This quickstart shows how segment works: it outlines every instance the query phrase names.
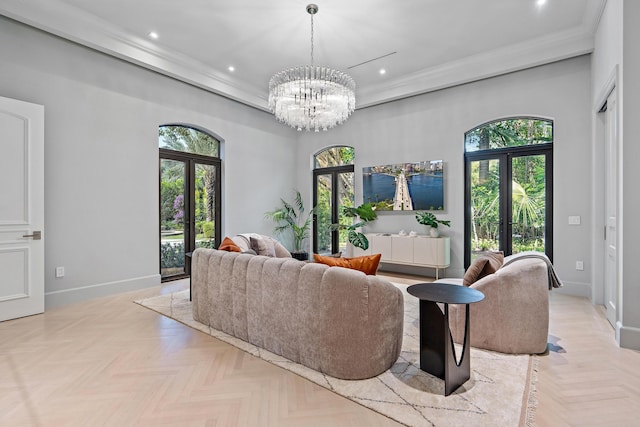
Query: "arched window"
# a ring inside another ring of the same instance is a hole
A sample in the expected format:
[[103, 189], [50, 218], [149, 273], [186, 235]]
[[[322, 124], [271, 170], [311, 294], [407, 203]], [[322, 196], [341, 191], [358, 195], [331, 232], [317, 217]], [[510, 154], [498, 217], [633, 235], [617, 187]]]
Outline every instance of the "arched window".
[[313, 249], [315, 253], [326, 254], [335, 253], [346, 250], [347, 237], [346, 230], [337, 231], [331, 230], [331, 224], [338, 223], [349, 224], [352, 219], [342, 216], [342, 206], [354, 206], [354, 147], [342, 146], [336, 146], [322, 150], [314, 156], [313, 185], [313, 204], [317, 207], [313, 225], [314, 237], [314, 244]]
[[185, 256], [198, 247], [217, 247], [220, 242], [221, 184], [220, 180], [221, 162], [219, 157], [220, 147], [220, 140], [209, 132], [184, 125], [164, 125], [159, 127], [160, 187], [160, 269], [163, 280], [185, 277], [190, 274], [189, 265]]
[[515, 117], [487, 123], [465, 133], [465, 207], [465, 266], [469, 265], [476, 255], [485, 250], [501, 250], [506, 255], [526, 251], [544, 252], [552, 260], [553, 250], [552, 192], [553, 186], [553, 122], [547, 119], [524, 117]]

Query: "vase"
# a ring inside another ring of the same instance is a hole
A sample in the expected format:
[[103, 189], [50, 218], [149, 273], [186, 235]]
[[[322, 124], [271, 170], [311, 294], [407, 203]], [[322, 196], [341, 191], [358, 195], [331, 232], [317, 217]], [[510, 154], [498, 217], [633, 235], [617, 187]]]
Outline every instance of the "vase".
[[433, 237], [439, 237], [439, 232], [437, 228], [433, 227], [431, 227], [429, 231], [430, 236]]

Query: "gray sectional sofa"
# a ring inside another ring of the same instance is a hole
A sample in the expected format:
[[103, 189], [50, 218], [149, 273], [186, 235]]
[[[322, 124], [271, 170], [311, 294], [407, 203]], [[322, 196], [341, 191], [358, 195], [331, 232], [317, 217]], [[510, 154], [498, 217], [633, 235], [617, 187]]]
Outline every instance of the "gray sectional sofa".
[[277, 258], [198, 248], [193, 254], [192, 265], [193, 316], [195, 320], [313, 369], [337, 378], [348, 379], [362, 379], [375, 376], [390, 368], [400, 355], [403, 333], [403, 294], [394, 285], [375, 276], [368, 276], [358, 271], [315, 263], [307, 263], [289, 258]]

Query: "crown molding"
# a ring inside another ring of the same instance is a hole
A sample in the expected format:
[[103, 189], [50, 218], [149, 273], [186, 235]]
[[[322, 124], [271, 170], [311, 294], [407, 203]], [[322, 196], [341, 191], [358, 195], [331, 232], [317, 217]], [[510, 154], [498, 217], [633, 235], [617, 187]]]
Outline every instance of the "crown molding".
[[[180, 53], [161, 48], [145, 38], [126, 32], [111, 23], [58, 0], [31, 0], [27, 1], [15, 1], [0, 5], [0, 13], [10, 18], [104, 53], [113, 56], [264, 111], [268, 111], [266, 88], [255, 86], [214, 70], [209, 66]], [[589, 0], [581, 26], [575, 29], [471, 56], [357, 90], [357, 109], [484, 79], [593, 52], [595, 32], [607, 0]]]
[[0, 14], [15, 20], [79, 44], [196, 86], [206, 90], [268, 112], [266, 94], [259, 88], [249, 86], [228, 76], [217, 72], [206, 65], [182, 54], [164, 49], [143, 38], [126, 32], [108, 22], [74, 7], [56, 0], [32, 0], [28, 2], [21, 1], [0, 5]]
[[383, 84], [366, 87], [357, 94], [357, 108], [363, 108], [403, 98], [459, 85], [521, 70], [593, 52], [594, 42], [593, 32], [581, 29], [568, 31], [486, 52], [413, 73]]

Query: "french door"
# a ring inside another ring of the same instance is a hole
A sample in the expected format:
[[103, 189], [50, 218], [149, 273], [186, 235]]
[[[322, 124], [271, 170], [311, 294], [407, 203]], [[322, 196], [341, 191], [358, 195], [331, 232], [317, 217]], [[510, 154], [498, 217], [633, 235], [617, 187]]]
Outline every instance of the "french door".
[[189, 276], [191, 264], [187, 262], [187, 255], [199, 247], [215, 248], [220, 244], [221, 224], [220, 218], [221, 204], [219, 193], [221, 173], [220, 168], [220, 159], [191, 153], [160, 149], [160, 267], [162, 280], [171, 280]]
[[505, 256], [524, 251], [536, 251], [544, 253], [553, 260], [552, 179], [552, 146], [536, 146], [511, 147], [481, 152], [465, 153], [465, 207], [465, 267], [469, 266], [477, 254], [486, 250], [503, 251]]
[[313, 249], [315, 253], [324, 254], [329, 254], [346, 251], [347, 236], [345, 230], [331, 230], [331, 224], [338, 223], [347, 224], [353, 219], [345, 217], [342, 213], [342, 206], [354, 206], [354, 165], [347, 165], [318, 169], [314, 170], [313, 193], [313, 204], [316, 208], [313, 225], [314, 238], [313, 243]]

